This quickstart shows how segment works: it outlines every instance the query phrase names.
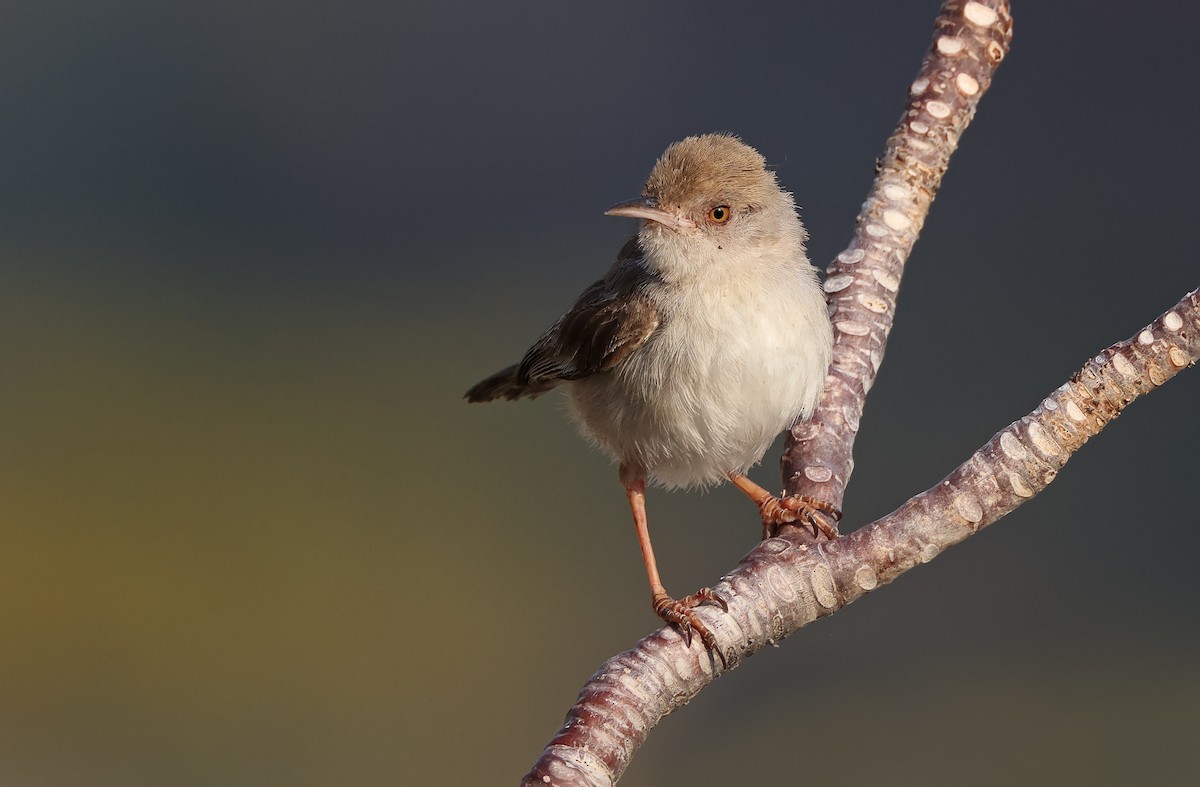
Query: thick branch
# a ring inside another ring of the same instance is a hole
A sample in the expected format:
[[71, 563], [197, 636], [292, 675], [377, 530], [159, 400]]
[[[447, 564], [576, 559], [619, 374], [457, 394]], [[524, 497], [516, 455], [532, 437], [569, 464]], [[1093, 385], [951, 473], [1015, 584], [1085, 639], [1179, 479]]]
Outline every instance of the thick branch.
[[[1005, 515], [1049, 485], [1072, 454], [1139, 396], [1157, 387], [1200, 358], [1200, 290], [1195, 290], [1137, 335], [1096, 355], [1073, 378], [1046, 397], [1030, 414], [1005, 428], [936, 486], [912, 498], [894, 512], [839, 540], [813, 545], [778, 537], [763, 542], [714, 588], [730, 602], [728, 614], [707, 606], [697, 610], [714, 634], [730, 668], [758, 650], [839, 609], [945, 550]], [[663, 628], [639, 642], [635, 648], [608, 660], [588, 682], [562, 728], [523, 781], [523, 785], [607, 787], [614, 784], [658, 720], [690, 700], [721, 673], [720, 665], [697, 639], [689, 649], [673, 628]]]
[[1013, 29], [1007, 1], [969, 2], [946, 0], [936, 20], [932, 47], [910, 89], [907, 107], [898, 127], [889, 140], [874, 183], [861, 211], [850, 244], [828, 268], [825, 282], [835, 334], [834, 354], [821, 403], [811, 420], [797, 424], [790, 432], [782, 460], [783, 478], [787, 493], [808, 495], [840, 507], [853, 466], [852, 449], [866, 397], [880, 366], [893, 321], [901, 275], [954, 151], [997, 67], [1007, 52]]

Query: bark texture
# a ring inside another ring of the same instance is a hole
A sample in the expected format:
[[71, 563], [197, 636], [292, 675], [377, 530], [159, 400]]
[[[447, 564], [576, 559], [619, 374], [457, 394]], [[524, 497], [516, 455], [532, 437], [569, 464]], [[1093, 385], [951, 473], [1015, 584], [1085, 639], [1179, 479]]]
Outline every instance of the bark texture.
[[852, 450], [867, 394], [879, 370], [895, 314], [901, 275], [953, 154], [1011, 41], [1012, 23], [1007, 2], [945, 2], [936, 20], [932, 46], [911, 86], [902, 120], [888, 141], [875, 180], [858, 217], [850, 244], [827, 269], [825, 285], [835, 334], [834, 353], [822, 400], [812, 418], [792, 428], [781, 460], [786, 493], [806, 495], [841, 507], [853, 465]]

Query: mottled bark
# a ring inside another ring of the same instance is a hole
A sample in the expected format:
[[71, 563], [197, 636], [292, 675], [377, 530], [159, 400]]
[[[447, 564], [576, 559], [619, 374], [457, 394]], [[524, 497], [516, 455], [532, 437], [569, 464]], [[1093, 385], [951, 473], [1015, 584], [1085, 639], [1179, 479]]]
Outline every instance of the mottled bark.
[[822, 400], [812, 419], [796, 425], [790, 432], [781, 463], [786, 492], [824, 500], [840, 508], [853, 466], [852, 449], [866, 398], [878, 372], [895, 313], [899, 287], [904, 268], [955, 149], [995, 71], [1008, 50], [1013, 28], [1007, 2], [945, 2], [935, 22], [933, 44], [909, 90], [908, 103], [899, 125], [889, 139], [874, 182], [857, 219], [855, 231], [849, 245], [828, 268], [825, 284], [835, 333], [834, 353]]
[[[615, 783], [658, 720], [687, 702], [726, 669], [732, 669], [756, 651], [837, 610], [985, 527], [1044, 489], [1072, 454], [1137, 396], [1155, 388], [1200, 357], [1200, 291], [1194, 291], [1139, 334], [1100, 353], [1028, 415], [1004, 429], [938, 485], [914, 497], [892, 513], [836, 541], [814, 541], [803, 528], [790, 528], [757, 546], [714, 589], [729, 602], [728, 613], [709, 605], [697, 610], [716, 638], [726, 666], [697, 640], [688, 648], [674, 628], [662, 628], [604, 664], [585, 686], [563, 725], [522, 783], [606, 787]], [[864, 401], [879, 368], [894, 313], [900, 276], [954, 148], [1008, 46], [1012, 25], [1006, 0], [971, 1], [946, 0], [937, 18], [933, 45], [910, 92], [908, 107], [889, 145], [849, 246], [830, 267], [826, 286], [835, 328], [835, 352], [825, 395], [815, 418], [792, 430], [783, 461], [786, 490], [841, 504], [852, 467], [851, 453]]]

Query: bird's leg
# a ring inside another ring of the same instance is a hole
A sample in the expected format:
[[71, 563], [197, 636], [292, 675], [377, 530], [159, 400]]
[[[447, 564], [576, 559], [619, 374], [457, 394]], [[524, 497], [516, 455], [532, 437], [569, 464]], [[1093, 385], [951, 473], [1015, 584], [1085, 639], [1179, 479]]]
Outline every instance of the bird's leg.
[[729, 611], [726, 602], [712, 590], [706, 587], [693, 594], [677, 600], [670, 596], [661, 582], [649, 535], [645, 504], [645, 476], [643, 470], [622, 464], [620, 468], [620, 476], [629, 501], [650, 586], [654, 611], [661, 619], [677, 628], [690, 647], [692, 632], [696, 632], [706, 647], [716, 652], [724, 664], [724, 657], [716, 643], [715, 637], [695, 613], [694, 608], [707, 601], [718, 604], [725, 612]]
[[[775, 536], [781, 525], [802, 521], [812, 527], [814, 538], [820, 533], [830, 540], [840, 537], [835, 525], [841, 518], [841, 512], [833, 505], [810, 497], [799, 495], [782, 498], [776, 497], [741, 473], [732, 472], [727, 473], [732, 483], [758, 506], [762, 518], [764, 539]], [[826, 520], [826, 516], [833, 520], [832, 525]]]

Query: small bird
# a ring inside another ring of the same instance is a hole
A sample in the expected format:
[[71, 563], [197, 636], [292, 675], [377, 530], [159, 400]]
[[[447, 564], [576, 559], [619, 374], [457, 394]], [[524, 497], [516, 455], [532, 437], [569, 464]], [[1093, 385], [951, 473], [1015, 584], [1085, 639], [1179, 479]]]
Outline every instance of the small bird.
[[619, 462], [619, 475], [631, 507], [657, 616], [678, 628], [690, 645], [693, 629], [711, 649], [716, 641], [693, 609], [706, 601], [727, 609], [725, 601], [708, 588], [678, 600], [669, 595], [661, 582], [649, 536], [645, 507], [646, 478], [668, 488], [712, 486], [727, 479], [757, 504], [768, 536], [781, 524], [802, 519], [832, 539], [838, 534], [816, 512], [840, 519], [840, 512], [827, 503], [806, 497], [778, 499], [746, 477], [782, 430], [813, 415], [831, 358], [832, 332], [823, 292], [805, 250], [806, 233], [791, 195], [780, 187], [761, 154], [733, 135], [708, 133], [672, 143], [654, 165], [640, 198], [614, 205], [605, 215], [640, 219], [640, 226], [604, 277], [586, 289], [571, 308], [536, 341], [520, 361], [481, 381], [465, 394], [469, 402], [537, 397], [559, 386], [567, 391], [570, 411], [584, 434]]

